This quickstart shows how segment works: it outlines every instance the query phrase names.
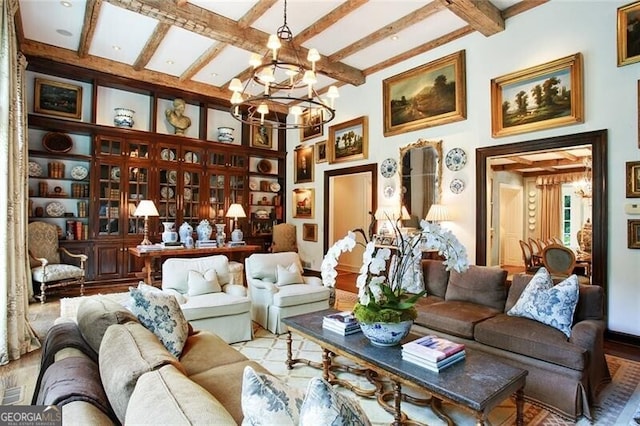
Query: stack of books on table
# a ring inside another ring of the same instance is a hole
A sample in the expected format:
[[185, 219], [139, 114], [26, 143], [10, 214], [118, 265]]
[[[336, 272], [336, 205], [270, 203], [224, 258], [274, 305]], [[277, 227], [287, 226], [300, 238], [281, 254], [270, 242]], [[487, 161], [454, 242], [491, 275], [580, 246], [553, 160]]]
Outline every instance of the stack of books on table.
[[160, 250], [164, 249], [162, 244], [152, 244], [150, 245], [137, 245], [136, 249], [137, 248], [139, 252], [144, 253], [152, 251]]
[[218, 247], [217, 242], [216, 240], [197, 240], [195, 244], [196, 249], [197, 248], [216, 248]]
[[407, 361], [414, 363], [432, 371], [438, 372], [464, 359], [465, 357], [465, 348], [464, 344], [458, 343], [433, 335], [427, 335], [402, 345], [402, 358]]
[[348, 311], [345, 311], [329, 315], [328, 315], [323, 318], [323, 328], [343, 335], [349, 335], [361, 331], [360, 326], [352, 312]]

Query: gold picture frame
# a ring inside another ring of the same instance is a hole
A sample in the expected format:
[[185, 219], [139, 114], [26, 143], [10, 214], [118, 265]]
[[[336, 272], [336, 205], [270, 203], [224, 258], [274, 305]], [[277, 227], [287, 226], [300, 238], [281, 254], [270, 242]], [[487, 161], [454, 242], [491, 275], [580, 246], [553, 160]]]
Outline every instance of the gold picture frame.
[[76, 119], [80, 119], [82, 114], [82, 87], [77, 85], [62, 82], [36, 78], [34, 92], [34, 112], [44, 114]]
[[300, 128], [300, 140], [304, 141], [318, 137], [324, 135], [324, 125], [320, 123], [322, 123], [322, 109], [313, 109], [306, 108], [301, 116], [301, 119], [303, 127]]
[[329, 164], [364, 159], [368, 158], [368, 116], [362, 116], [333, 126], [329, 127], [329, 137], [327, 143], [327, 155]]
[[303, 240], [306, 241], [317, 242], [318, 238], [318, 225], [316, 224], [307, 223], [303, 223], [302, 228], [302, 232]]
[[308, 183], [314, 181], [314, 145], [310, 145], [308, 146], [300, 146], [294, 149], [294, 183]]
[[640, 220], [628, 220], [628, 248], [633, 249], [640, 249]]
[[640, 198], [640, 160], [635, 162], [626, 162], [626, 198]]
[[466, 119], [466, 85], [465, 50], [455, 53], [383, 80], [384, 137], [449, 123]]
[[315, 161], [316, 163], [320, 163], [327, 162], [327, 142], [325, 139], [324, 141], [316, 142], [315, 147]]
[[628, 65], [640, 61], [640, 2], [636, 2], [617, 8], [617, 65], [620, 66]]
[[297, 188], [293, 190], [292, 207], [293, 205], [293, 218], [303, 218], [312, 219], [314, 216], [315, 200], [314, 196], [315, 196], [313, 188]]
[[273, 145], [273, 126], [269, 123], [265, 122], [265, 123], [259, 126], [251, 126], [251, 146], [253, 147], [267, 149], [272, 149]]
[[492, 79], [491, 84], [492, 137], [500, 137], [584, 122], [583, 111], [583, 62], [581, 52], [566, 57]]

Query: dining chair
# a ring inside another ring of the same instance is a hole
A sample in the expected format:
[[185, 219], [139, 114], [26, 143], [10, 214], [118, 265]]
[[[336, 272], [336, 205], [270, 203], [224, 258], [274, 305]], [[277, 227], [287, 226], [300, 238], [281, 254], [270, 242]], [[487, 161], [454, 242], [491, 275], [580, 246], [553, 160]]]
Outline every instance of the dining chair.
[[[566, 277], [574, 273], [576, 262], [575, 253], [570, 248], [557, 244], [552, 244], [545, 247], [542, 253], [542, 263], [550, 274], [559, 278]], [[583, 276], [578, 276], [578, 281], [582, 284], [590, 284], [590, 280], [589, 277]]]
[[531, 247], [529, 245], [526, 241], [521, 240], [519, 241], [522, 253], [524, 266], [525, 266], [525, 272], [531, 273], [535, 273], [540, 267], [539, 265], [534, 265]]

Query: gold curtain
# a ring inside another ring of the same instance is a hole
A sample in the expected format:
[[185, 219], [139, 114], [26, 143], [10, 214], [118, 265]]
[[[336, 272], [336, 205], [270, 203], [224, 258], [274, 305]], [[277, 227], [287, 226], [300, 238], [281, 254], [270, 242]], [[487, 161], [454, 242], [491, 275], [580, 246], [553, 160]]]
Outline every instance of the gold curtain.
[[542, 176], [537, 178], [536, 185], [541, 189], [540, 201], [539, 206], [540, 218], [539, 222], [540, 226], [539, 238], [545, 241], [553, 237], [559, 238], [561, 227], [561, 186], [563, 183], [572, 182], [572, 177], [568, 174], [564, 175], [560, 175]]
[[436, 194], [437, 184], [436, 179], [437, 161], [433, 149], [420, 149], [423, 157], [423, 205], [422, 207], [423, 217], [418, 218], [419, 221], [425, 218], [432, 204], [436, 203]]
[[18, 0], [0, 0], [2, 8], [0, 22], [0, 205], [0, 282], [0, 365], [4, 365], [28, 352], [39, 348], [40, 344], [27, 319], [30, 287], [31, 282], [26, 249], [28, 194], [28, 180], [27, 176], [28, 152], [26, 132], [25, 78], [26, 72], [26, 58], [17, 50], [17, 40], [15, 32], [14, 17], [18, 7]]

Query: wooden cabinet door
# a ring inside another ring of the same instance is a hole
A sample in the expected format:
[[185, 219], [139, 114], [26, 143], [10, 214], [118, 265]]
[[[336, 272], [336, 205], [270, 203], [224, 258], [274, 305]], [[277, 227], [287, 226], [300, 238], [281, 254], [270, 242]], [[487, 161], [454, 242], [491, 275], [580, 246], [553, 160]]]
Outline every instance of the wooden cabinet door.
[[123, 250], [123, 244], [122, 240], [110, 242], [108, 241], [99, 241], [94, 244], [94, 262], [95, 278], [97, 281], [117, 279], [125, 276], [125, 266]]

